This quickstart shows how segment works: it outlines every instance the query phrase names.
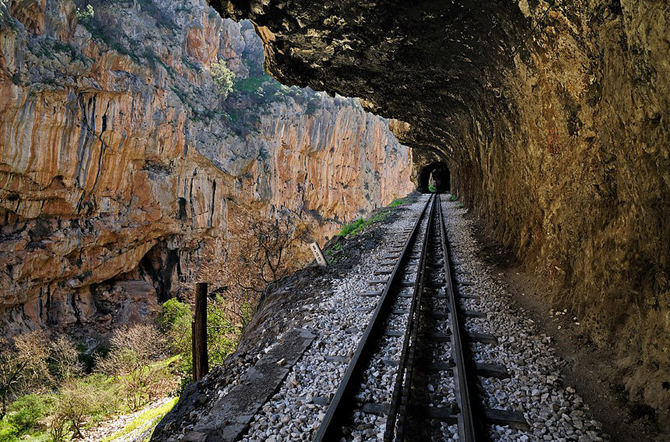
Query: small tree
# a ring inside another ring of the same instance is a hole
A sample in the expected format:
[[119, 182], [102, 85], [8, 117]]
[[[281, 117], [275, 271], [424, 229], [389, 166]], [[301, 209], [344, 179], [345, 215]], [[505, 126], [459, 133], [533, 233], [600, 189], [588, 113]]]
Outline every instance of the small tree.
[[[210, 299], [207, 306], [208, 354], [208, 359], [211, 366], [220, 364], [231, 353], [235, 350], [242, 330], [248, 319], [240, 321], [230, 306], [231, 302], [227, 302], [221, 295], [217, 295], [214, 299]], [[193, 317], [192, 306], [175, 299], [170, 299], [163, 304], [161, 313], [159, 317], [159, 323], [161, 328], [167, 336], [171, 352], [182, 357], [182, 368], [188, 374], [192, 373], [191, 322]], [[191, 379], [188, 375], [185, 379]]]
[[172, 298], [162, 304], [160, 314], [158, 318], [159, 327], [166, 335], [169, 348], [172, 354], [177, 354], [190, 355], [191, 347], [191, 323], [193, 316], [191, 305], [182, 302], [175, 298]]
[[210, 71], [214, 82], [221, 96], [225, 99], [232, 90], [235, 78], [235, 74], [227, 67], [225, 60], [219, 60], [211, 64]]
[[288, 249], [297, 239], [295, 220], [289, 218], [273, 219], [248, 217], [244, 223], [247, 227], [242, 231], [241, 242], [246, 247], [241, 251], [239, 260], [248, 276], [240, 279], [249, 281], [253, 285], [245, 288], [251, 288], [262, 291], [266, 285], [275, 281], [286, 274], [289, 270], [284, 261], [285, 255]]
[[109, 354], [105, 358], [97, 359], [98, 370], [108, 375], [117, 377], [121, 382], [124, 390], [126, 402], [130, 409], [135, 411], [152, 399], [156, 384], [163, 384], [164, 379], [160, 367], [151, 366], [162, 356], [164, 349], [164, 342], [163, 337], [154, 326], [139, 324], [119, 329], [115, 332], [110, 341], [111, 346]]
[[61, 441], [68, 440], [70, 435], [74, 438], [83, 438], [82, 431], [89, 417], [103, 409], [105, 398], [100, 396], [100, 392], [92, 385], [85, 382], [77, 381], [70, 381], [62, 386], [56, 398], [54, 409], [55, 409], [49, 419], [49, 430], [54, 441]]
[[10, 399], [32, 388], [38, 388], [50, 385], [52, 381], [47, 365], [49, 354], [48, 343], [45, 335], [41, 332], [37, 331], [15, 337], [13, 344], [4, 338], [0, 338], [0, 387], [0, 397], [2, 402], [0, 410], [0, 420], [5, 416]]
[[84, 370], [83, 364], [79, 360], [79, 353], [73, 343], [68, 337], [61, 335], [50, 343], [49, 348], [49, 354], [48, 365], [50, 372], [54, 378], [60, 382], [67, 381], [81, 375]]

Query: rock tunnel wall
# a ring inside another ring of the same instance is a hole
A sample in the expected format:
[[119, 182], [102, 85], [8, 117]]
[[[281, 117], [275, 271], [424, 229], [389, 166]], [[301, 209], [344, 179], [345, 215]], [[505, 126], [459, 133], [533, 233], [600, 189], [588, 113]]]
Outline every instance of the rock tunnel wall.
[[528, 269], [546, 278], [555, 288], [547, 303], [575, 313], [593, 342], [614, 348], [619, 376], [612, 381], [624, 385], [631, 399], [651, 405], [667, 426], [670, 392], [661, 386], [670, 381], [670, 145], [669, 141], [670, 93], [670, 9], [666, 2], [651, 0], [582, 0], [566, 2], [481, 0], [404, 2], [393, 0], [369, 2], [340, 1], [210, 0], [223, 15], [252, 19], [263, 37], [270, 71], [282, 81], [362, 98], [367, 108], [402, 121], [396, 134], [414, 149], [415, 171], [432, 161], [445, 161], [452, 171], [454, 187], [469, 208], [487, 223], [490, 231], [522, 260]]
[[[314, 241], [333, 234], [341, 224], [411, 191], [409, 151], [390, 134], [388, 121], [364, 112], [358, 100], [284, 87], [263, 73], [263, 46], [251, 27], [224, 20], [203, 2], [156, 0], [119, 2], [54, 0], [36, 1], [0, 1], [0, 245], [0, 323], [7, 334], [40, 327], [78, 327], [103, 333], [116, 325], [152, 317], [158, 302], [190, 288], [190, 282], [208, 277], [198, 272], [230, 252], [227, 248], [238, 232], [231, 221], [240, 216], [266, 217], [289, 212], [298, 222], [311, 225]], [[220, 59], [237, 75], [233, 90], [224, 100], [212, 79], [210, 65]], [[298, 247], [289, 258], [299, 265], [309, 258], [306, 247]], [[93, 6], [93, 15], [87, 13], [86, 4]]]

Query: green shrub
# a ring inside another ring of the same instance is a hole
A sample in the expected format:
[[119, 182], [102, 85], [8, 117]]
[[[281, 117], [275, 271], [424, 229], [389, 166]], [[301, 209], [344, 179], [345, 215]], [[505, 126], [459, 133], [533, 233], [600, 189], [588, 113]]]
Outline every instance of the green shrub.
[[221, 96], [225, 99], [232, 90], [235, 78], [235, 74], [228, 68], [224, 59], [211, 64], [210, 70], [213, 80]]
[[48, 414], [52, 407], [51, 399], [47, 396], [33, 394], [29, 394], [21, 397], [12, 403], [9, 412], [7, 420], [16, 428], [19, 433], [24, 433], [39, 426], [40, 421], [44, 419]]
[[359, 219], [353, 221], [343, 226], [338, 234], [340, 236], [345, 236], [349, 235], [355, 231], [357, 231], [365, 222], [363, 218], [359, 218]]
[[394, 207], [402, 205], [408, 202], [407, 201], [407, 200], [403, 198], [397, 198], [399, 199], [394, 199], [389, 205], [390, 207]]
[[374, 223], [379, 222], [385, 219], [388, 213], [385, 211], [381, 211], [371, 216], [371, 217], [366, 220], [360, 218], [347, 224], [342, 227], [340, 232], [336, 235], [341, 236], [352, 236], [357, 234], [362, 231], [366, 227]]
[[5, 420], [0, 420], [0, 440], [2, 441], [11, 442], [18, 441], [19, 432], [18, 428], [14, 425], [10, 423]]
[[239, 80], [235, 82], [234, 87], [235, 91], [241, 92], [245, 94], [250, 94], [259, 92], [263, 93], [263, 84], [272, 81], [277, 81], [267, 74], [263, 74], [257, 77], [251, 76], [248, 78]]
[[435, 192], [436, 191], [436, 187], [435, 186], [431, 184], [431, 185], [428, 186], [428, 190], [431, 192]]
[[458, 197], [457, 196], [452, 194], [449, 199], [449, 200], [453, 202], [453, 201], [457, 201], [458, 199]]
[[95, 15], [94, 10], [92, 5], [88, 4], [85, 8], [76, 8], [75, 14], [76, 14], [77, 19], [83, 23], [87, 23], [91, 20], [93, 19], [94, 15]]
[[[226, 357], [236, 349], [241, 333], [253, 314], [253, 307], [251, 303], [242, 303], [239, 314], [232, 314], [233, 309], [223, 297], [219, 295], [214, 300], [209, 300], [207, 308], [207, 325], [208, 357], [210, 366], [220, 365]], [[191, 323], [193, 316], [190, 305], [173, 298], [163, 303], [159, 319], [159, 327], [167, 334], [171, 353], [180, 356], [182, 368], [186, 375], [184, 381], [189, 382], [192, 371], [191, 338], [192, 334]]]
[[193, 317], [191, 305], [182, 302], [175, 298], [173, 298], [162, 304], [158, 320], [159, 327], [166, 334], [170, 353], [174, 355], [182, 355], [182, 369], [187, 375], [185, 380], [190, 379], [190, 374], [192, 369], [191, 352], [191, 341], [192, 337], [191, 322]]
[[167, 332], [182, 324], [187, 324], [190, 326], [191, 319], [192, 317], [191, 306], [182, 302], [175, 298], [172, 298], [162, 304], [160, 313], [158, 319], [158, 323], [162, 331]]

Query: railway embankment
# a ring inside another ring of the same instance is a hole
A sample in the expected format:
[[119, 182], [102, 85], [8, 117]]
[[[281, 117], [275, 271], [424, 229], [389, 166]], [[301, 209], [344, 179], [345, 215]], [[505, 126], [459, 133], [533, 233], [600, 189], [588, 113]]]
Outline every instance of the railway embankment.
[[[325, 251], [330, 261], [328, 267], [311, 266], [280, 281], [268, 290], [236, 353], [203, 380], [190, 386], [174, 409], [157, 428], [153, 440], [313, 440], [322, 424], [379, 300], [371, 281], [383, 279], [392, 254], [406, 238], [429, 196], [414, 194], [403, 205], [384, 209], [378, 220], [355, 234], [331, 242]], [[574, 377], [563, 374], [572, 362], [556, 355], [553, 334], [514, 300], [519, 296], [494, 264], [484, 259], [485, 244], [476, 239], [472, 222], [459, 202], [443, 198], [442, 205], [447, 236], [450, 245], [456, 291], [465, 298], [460, 301], [464, 309], [480, 312], [474, 317], [466, 317], [464, 327], [467, 334], [489, 334], [495, 336], [495, 342], [466, 344], [477, 364], [504, 366], [508, 376], [500, 377], [475, 376], [475, 393], [485, 408], [504, 409], [521, 414], [527, 423], [526, 430], [499, 424], [487, 425], [487, 435], [494, 440], [534, 440], [625, 441], [634, 436], [602, 424], [591, 409], [602, 410], [601, 397], [595, 391], [573, 383]], [[362, 407], [344, 427], [346, 440], [383, 440], [388, 415], [383, 403], [393, 393], [396, 370], [392, 360], [400, 356], [402, 345], [385, 346], [382, 363], [368, 368], [361, 392], [356, 394], [355, 403]], [[422, 383], [427, 389], [444, 397], [446, 406], [456, 412], [452, 378], [441, 374]], [[435, 426], [447, 440], [458, 433], [457, 425], [450, 421]], [[640, 425], [637, 436], [650, 430]], [[623, 404], [609, 404], [625, 411]], [[396, 329], [404, 322], [396, 318]]]

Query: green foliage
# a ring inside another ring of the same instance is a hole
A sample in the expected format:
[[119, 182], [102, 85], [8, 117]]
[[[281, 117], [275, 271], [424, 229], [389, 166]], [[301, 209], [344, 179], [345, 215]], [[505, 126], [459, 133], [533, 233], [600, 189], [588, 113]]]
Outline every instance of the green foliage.
[[331, 264], [337, 263], [340, 259], [336, 256], [341, 252], [342, 248], [342, 244], [340, 242], [336, 242], [335, 244], [327, 248], [324, 252], [326, 258], [328, 258], [327, 261]]
[[432, 184], [428, 186], [428, 190], [431, 192], [436, 192], [436, 187]]
[[159, 325], [166, 336], [171, 354], [181, 356], [182, 370], [186, 373], [185, 380], [190, 380], [190, 375], [192, 371], [191, 342], [192, 336], [191, 323], [193, 316], [191, 306], [173, 298], [162, 304], [158, 320]]
[[394, 207], [402, 205], [407, 203], [407, 199], [403, 198], [398, 198], [400, 199], [394, 199], [389, 205], [389, 207]]
[[0, 441], [13, 442], [19, 440], [19, 434], [20, 436], [19, 430], [16, 426], [10, 423], [5, 420], [0, 420]]
[[91, 21], [94, 17], [95, 14], [94, 9], [92, 5], [88, 4], [85, 8], [77, 8], [75, 12], [76, 16], [79, 21], [83, 23], [87, 23]]
[[464, 203], [460, 202], [459, 202], [457, 206], [457, 208], [464, 208]]
[[[110, 416], [136, 410], [148, 402], [163, 397], [177, 389], [179, 380], [175, 369], [180, 357], [163, 358], [161, 342], [163, 337], [153, 327], [146, 324], [117, 330], [111, 341], [112, 347], [108, 354], [100, 353], [95, 359], [96, 373], [84, 376], [83, 365], [79, 359], [79, 351], [69, 339], [63, 336], [47, 340], [45, 335], [34, 332], [18, 337], [12, 345], [2, 345], [0, 353], [0, 379], [11, 380], [3, 391], [8, 404], [6, 416], [0, 420], [0, 441], [43, 440], [61, 441], [82, 436], [84, 430]], [[178, 318], [185, 310], [177, 306], [169, 317]], [[10, 403], [19, 393], [27, 390], [35, 393], [24, 395]]]
[[17, 429], [17, 433], [25, 433], [34, 427], [38, 427], [40, 422], [49, 414], [53, 406], [52, 397], [44, 395], [29, 394], [21, 397], [12, 403], [6, 420]]
[[380, 211], [372, 216], [366, 220], [360, 218], [354, 221], [343, 226], [339, 233], [336, 235], [343, 236], [353, 236], [361, 232], [365, 228], [374, 223], [379, 222], [385, 219], [387, 215], [387, 211]]
[[119, 431], [108, 437], [104, 438], [102, 442], [106, 442], [116, 440], [140, 428], [156, 423], [172, 409], [178, 400], [178, 396], [159, 407], [146, 410], [134, 419]]
[[365, 220], [363, 218], [359, 218], [343, 226], [338, 234], [340, 236], [347, 236], [358, 230], [359, 228], [365, 224]]
[[187, 325], [190, 326], [192, 315], [191, 307], [175, 298], [172, 298], [162, 304], [158, 320], [159, 325], [163, 331], [168, 332], [176, 327], [180, 327], [183, 322], [183, 328]]
[[232, 90], [235, 78], [235, 74], [228, 68], [224, 59], [211, 64], [210, 70], [213, 80], [222, 98], [225, 99]]
[[220, 365], [228, 355], [235, 351], [244, 323], [234, 323], [227, 307], [227, 303], [223, 297], [219, 296], [208, 303], [207, 328], [208, 332], [208, 354], [210, 366]]
[[[218, 294], [213, 300], [209, 300], [207, 310], [208, 354], [210, 366], [219, 365], [236, 349], [241, 333], [253, 314], [253, 305], [249, 302], [242, 302], [240, 315], [235, 314], [227, 301]], [[190, 381], [192, 370], [191, 342], [192, 336], [191, 324], [192, 318], [191, 306], [173, 298], [164, 303], [159, 317], [159, 324], [162, 330], [167, 334], [172, 354], [180, 356], [181, 366], [186, 375], [185, 380]]]
[[453, 201], [457, 201], [458, 199], [458, 197], [457, 196], [452, 194], [449, 199], [449, 200], [453, 202]]
[[246, 94], [258, 93], [263, 94], [263, 87], [264, 83], [271, 81], [276, 81], [271, 76], [267, 74], [262, 75], [257, 77], [251, 77], [244, 79], [237, 80], [234, 84], [234, 88], [236, 92], [240, 92]]

